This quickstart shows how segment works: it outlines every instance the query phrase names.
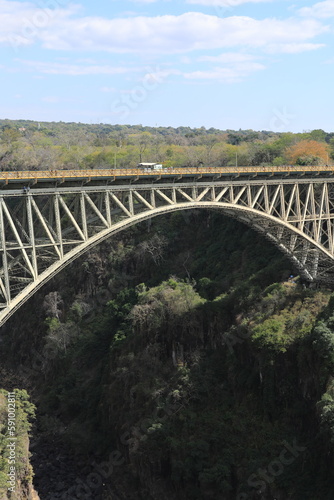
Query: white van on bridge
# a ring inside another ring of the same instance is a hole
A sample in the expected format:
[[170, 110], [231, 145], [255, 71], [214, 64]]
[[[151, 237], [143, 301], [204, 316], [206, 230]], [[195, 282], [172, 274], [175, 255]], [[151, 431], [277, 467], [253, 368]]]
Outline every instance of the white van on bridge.
[[162, 164], [154, 163], [138, 163], [137, 167], [139, 168], [143, 168], [145, 172], [146, 171], [159, 171], [163, 170], [163, 166]]

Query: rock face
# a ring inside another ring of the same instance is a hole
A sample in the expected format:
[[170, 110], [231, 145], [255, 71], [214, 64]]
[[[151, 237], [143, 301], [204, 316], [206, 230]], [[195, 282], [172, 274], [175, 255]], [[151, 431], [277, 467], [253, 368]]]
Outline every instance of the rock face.
[[[32, 442], [32, 454], [31, 461], [34, 471], [34, 484], [40, 495], [42, 500], [124, 500], [132, 500], [132, 499], [127, 493], [124, 497], [115, 493], [116, 488], [113, 481], [106, 479], [106, 474], [103, 468], [104, 461], [96, 456], [88, 456], [74, 455], [61, 439], [44, 437], [43, 440], [38, 440]], [[134, 500], [138, 500], [138, 497], [133, 497]], [[37, 495], [36, 500], [40, 500]], [[31, 500], [35, 500], [33, 496]]]

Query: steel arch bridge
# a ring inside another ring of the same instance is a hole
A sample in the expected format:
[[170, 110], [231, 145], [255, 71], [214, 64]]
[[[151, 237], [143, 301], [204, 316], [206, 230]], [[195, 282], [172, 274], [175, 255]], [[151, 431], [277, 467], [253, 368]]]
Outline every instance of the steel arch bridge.
[[209, 169], [202, 167], [176, 170], [166, 169], [160, 172], [137, 170], [51, 171], [39, 172], [0, 172], [0, 326], [39, 288], [68, 264], [92, 247], [113, 234], [149, 218], [179, 210], [201, 209], [216, 209], [247, 224], [270, 240], [291, 259], [296, 269], [308, 282], [334, 282], [334, 179], [331, 167], [266, 167], [260, 168], [252, 167]]

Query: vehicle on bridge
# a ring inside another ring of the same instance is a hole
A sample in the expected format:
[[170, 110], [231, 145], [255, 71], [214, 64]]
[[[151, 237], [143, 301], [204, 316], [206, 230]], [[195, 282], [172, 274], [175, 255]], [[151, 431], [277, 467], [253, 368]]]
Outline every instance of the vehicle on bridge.
[[147, 172], [154, 171], [160, 171], [163, 169], [163, 165], [158, 163], [138, 163], [137, 168], [140, 168]]

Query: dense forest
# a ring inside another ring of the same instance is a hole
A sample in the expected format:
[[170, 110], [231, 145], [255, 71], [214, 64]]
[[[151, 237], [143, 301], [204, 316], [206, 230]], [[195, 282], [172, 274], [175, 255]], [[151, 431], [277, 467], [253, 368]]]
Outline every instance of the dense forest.
[[240, 131], [182, 127], [146, 127], [139, 125], [124, 125], [90, 124], [55, 122], [37, 122], [25, 120], [0, 120], [0, 170], [42, 170], [64, 168], [72, 169], [99, 168], [125, 168], [134, 167], [140, 162], [161, 162], [167, 167], [197, 166], [202, 164], [208, 166], [251, 165], [316, 164], [331, 164], [334, 158], [334, 132], [328, 133], [320, 129], [299, 133], [278, 133], [267, 131], [239, 130]]
[[[296, 276], [293, 267], [278, 251], [249, 228], [218, 213], [203, 211], [174, 213], [143, 223], [115, 236], [84, 255], [44, 287], [5, 324], [1, 333], [1, 387], [5, 390], [27, 390], [36, 408], [36, 419], [30, 434], [35, 486], [41, 500], [218, 500], [288, 500], [331, 500], [334, 493], [334, 400], [333, 379], [334, 357], [334, 298], [330, 289], [311, 288]], [[6, 460], [2, 460], [0, 479], [6, 472]], [[2, 443], [7, 434], [2, 427]]]

